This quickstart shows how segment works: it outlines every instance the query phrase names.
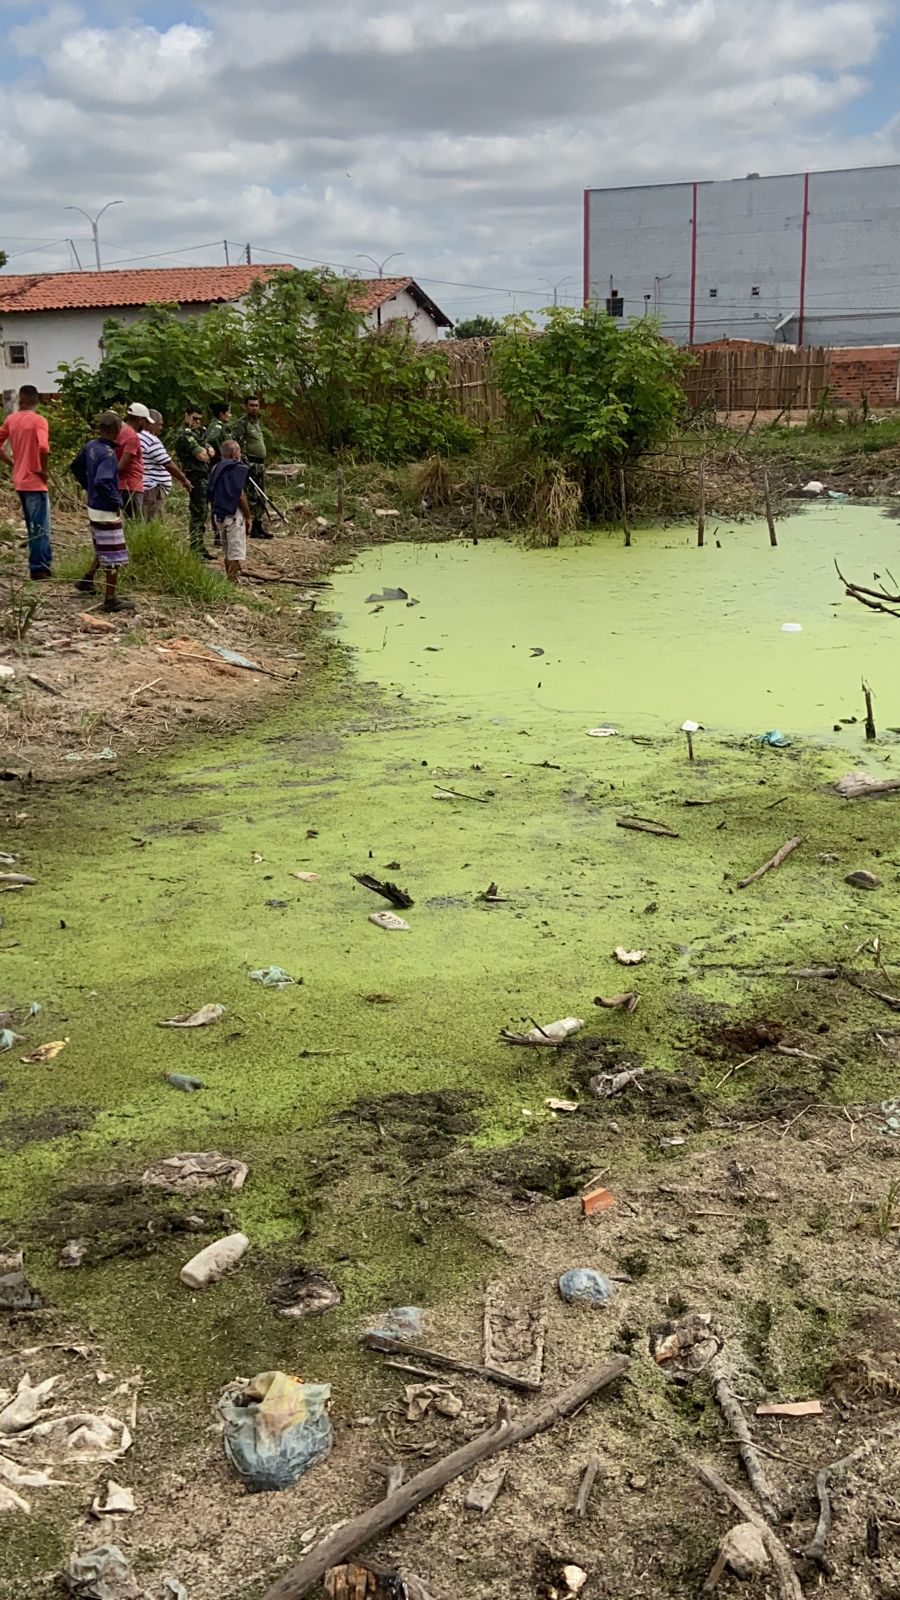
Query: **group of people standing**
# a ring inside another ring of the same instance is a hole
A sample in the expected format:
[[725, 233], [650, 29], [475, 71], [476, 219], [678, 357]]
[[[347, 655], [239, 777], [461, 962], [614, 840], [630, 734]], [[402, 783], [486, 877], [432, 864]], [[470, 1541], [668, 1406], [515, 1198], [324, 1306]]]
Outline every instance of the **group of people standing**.
[[[246, 537], [272, 538], [266, 524], [265, 466], [267, 450], [258, 396], [247, 396], [242, 416], [234, 422], [228, 402], [215, 403], [206, 428], [200, 407], [189, 407], [174, 442], [174, 460], [162, 442], [163, 415], [139, 402], [130, 403], [124, 420], [113, 410], [99, 417], [97, 433], [72, 461], [70, 470], [87, 494], [88, 517], [94, 550], [93, 564], [75, 588], [93, 594], [95, 576], [101, 568], [105, 576], [104, 610], [133, 610], [133, 605], [117, 593], [118, 572], [128, 559], [125, 528], [129, 521], [150, 520], [162, 514], [173, 481], [179, 482], [189, 495], [189, 539], [191, 548], [205, 561], [216, 557], [205, 545], [210, 514], [216, 546], [222, 547], [227, 576], [236, 581], [246, 554]], [[19, 407], [0, 425], [0, 460], [12, 467], [13, 485], [19, 495], [28, 538], [30, 577], [37, 580], [53, 577], [48, 468], [50, 445], [48, 420], [37, 411], [39, 396], [35, 387], [26, 385], [19, 390]]]

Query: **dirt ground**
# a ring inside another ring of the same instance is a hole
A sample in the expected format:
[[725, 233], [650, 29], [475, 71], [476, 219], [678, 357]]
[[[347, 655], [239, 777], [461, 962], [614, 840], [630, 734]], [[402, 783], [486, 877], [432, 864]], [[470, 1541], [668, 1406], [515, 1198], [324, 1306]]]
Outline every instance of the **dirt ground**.
[[[896, 1029], [845, 1032], [836, 985], [804, 979], [789, 1023], [743, 1025], [730, 1034], [711, 1017], [679, 1078], [652, 1072], [613, 1099], [595, 1100], [586, 1085], [594, 1070], [621, 1070], [629, 1057], [625, 1016], [617, 1044], [572, 1046], [559, 1053], [560, 1079], [580, 1109], [547, 1117], [513, 1148], [478, 1151], [467, 1140], [468, 1112], [430, 1100], [418, 1108], [391, 1094], [344, 1116], [323, 1181], [333, 1215], [351, 1205], [364, 1171], [382, 1174], [381, 1198], [369, 1208], [367, 1227], [405, 1225], [426, 1252], [443, 1228], [463, 1226], [481, 1242], [484, 1291], [541, 1313], [546, 1325], [542, 1394], [522, 1397], [474, 1377], [433, 1371], [463, 1402], [460, 1416], [407, 1421], [402, 1390], [417, 1378], [388, 1369], [382, 1354], [346, 1355], [355, 1377], [334, 1392], [335, 1447], [329, 1460], [280, 1496], [246, 1494], [226, 1462], [212, 1396], [205, 1422], [195, 1416], [176, 1455], [177, 1407], [142, 1398], [141, 1375], [118, 1370], [115, 1351], [86, 1347], [91, 1332], [46, 1309], [7, 1321], [0, 1342], [0, 1386], [27, 1367], [34, 1381], [59, 1372], [65, 1409], [135, 1409], [135, 1445], [124, 1472], [137, 1493], [137, 1515], [96, 1521], [85, 1514], [91, 1490], [117, 1468], [90, 1471], [78, 1490], [33, 1491], [36, 1524], [63, 1511], [76, 1549], [111, 1540], [125, 1549], [148, 1593], [168, 1574], [182, 1580], [192, 1600], [255, 1600], [302, 1550], [383, 1495], [382, 1465], [399, 1461], [408, 1477], [490, 1426], [502, 1398], [516, 1418], [617, 1353], [630, 1358], [626, 1376], [567, 1420], [500, 1458], [507, 1475], [494, 1508], [484, 1515], [465, 1507], [472, 1472], [428, 1501], [367, 1552], [387, 1569], [416, 1574], [440, 1600], [512, 1600], [570, 1594], [558, 1574], [569, 1563], [587, 1572], [586, 1600], [685, 1600], [700, 1593], [723, 1533], [741, 1518], [698, 1482], [697, 1466], [708, 1463], [753, 1502], [729, 1423], [715, 1402], [709, 1366], [690, 1376], [653, 1360], [653, 1332], [694, 1312], [710, 1314], [720, 1364], [743, 1408], [781, 1515], [779, 1536], [795, 1558], [804, 1593], [867, 1600], [900, 1596], [900, 1313], [897, 1301], [900, 1147], [878, 1107], [829, 1104], [822, 1087], [845, 1054], [895, 1053]], [[482, 1297], [434, 1305], [418, 1342], [468, 1361], [482, 1360]], [[802, 1558], [817, 1521], [816, 1473], [865, 1445], [869, 1450], [832, 1488], [834, 1525], [821, 1563]], [[555, 1282], [570, 1266], [593, 1266], [613, 1278], [613, 1299], [601, 1310], [563, 1304]], [[757, 1418], [757, 1403], [820, 1399], [821, 1416]], [[696, 1088], [705, 1049], [722, 1062], [721, 1096]], [[717, 1593], [784, 1594], [771, 1573], [746, 1587], [726, 1574]], [[600, 1467], [585, 1517], [572, 1513], [582, 1473], [594, 1455]], [[616, 1204], [585, 1218], [580, 1195], [602, 1179]], [[747, 1098], [729, 1101], [727, 1086], [740, 1071], [754, 1082]], [[829, 1029], [825, 1056], [810, 1047], [813, 1027]]]
[[[167, 595], [134, 590], [135, 612], [106, 618], [100, 600], [79, 594], [63, 579], [40, 585], [37, 615], [22, 638], [17, 638], [11, 607], [0, 618], [0, 662], [15, 669], [15, 678], [0, 685], [0, 747], [6, 772], [24, 778], [47, 779], [81, 773], [90, 762], [110, 762], [163, 749], [191, 730], [220, 730], [245, 723], [296, 690], [308, 667], [308, 624], [334, 553], [328, 543], [298, 532], [252, 546], [246, 574], [232, 604], [210, 608]], [[79, 521], [62, 513], [54, 522], [54, 543], [59, 560], [84, 542]], [[225, 647], [257, 663], [259, 672], [228, 664], [211, 647]]]

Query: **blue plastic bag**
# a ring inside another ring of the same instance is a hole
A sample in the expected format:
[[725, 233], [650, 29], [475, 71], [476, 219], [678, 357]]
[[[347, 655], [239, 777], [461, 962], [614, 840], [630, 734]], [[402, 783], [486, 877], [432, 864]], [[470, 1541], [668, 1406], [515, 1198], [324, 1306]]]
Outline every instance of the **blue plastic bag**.
[[326, 1407], [331, 1394], [330, 1385], [305, 1383], [280, 1371], [260, 1373], [244, 1389], [227, 1393], [218, 1404], [225, 1423], [224, 1438], [225, 1454], [250, 1491], [281, 1490], [291, 1486], [315, 1464], [331, 1452], [334, 1431]]

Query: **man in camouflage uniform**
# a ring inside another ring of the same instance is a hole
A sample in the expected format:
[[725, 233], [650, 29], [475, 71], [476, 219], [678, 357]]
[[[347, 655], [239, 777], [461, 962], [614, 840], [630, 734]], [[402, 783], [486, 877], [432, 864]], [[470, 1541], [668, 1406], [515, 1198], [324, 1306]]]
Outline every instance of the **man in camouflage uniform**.
[[207, 508], [207, 492], [210, 458], [210, 452], [205, 444], [202, 413], [199, 407], [190, 407], [185, 414], [183, 425], [174, 442], [174, 452], [190, 483], [189, 502], [189, 537], [191, 549], [204, 559], [212, 559], [212, 554], [205, 547]]
[[261, 404], [258, 396], [246, 396], [244, 402], [244, 414], [233, 427], [232, 436], [240, 446], [243, 460], [251, 468], [246, 488], [251, 514], [250, 538], [269, 539], [273, 537], [266, 524], [265, 480], [266, 446], [261, 420]]
[[222, 443], [233, 438], [232, 417], [231, 409], [228, 402], [218, 401], [211, 405], [212, 419], [206, 429], [204, 439], [207, 448], [211, 450], [210, 467], [222, 459]]

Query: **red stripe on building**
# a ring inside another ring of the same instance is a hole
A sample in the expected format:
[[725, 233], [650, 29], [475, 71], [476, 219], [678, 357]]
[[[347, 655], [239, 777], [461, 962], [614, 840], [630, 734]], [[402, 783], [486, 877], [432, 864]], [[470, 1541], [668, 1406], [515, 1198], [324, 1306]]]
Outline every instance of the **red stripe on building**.
[[583, 304], [588, 305], [590, 298], [590, 190], [585, 188], [583, 198]]
[[689, 321], [689, 344], [693, 344], [695, 331], [696, 299], [697, 255], [698, 231], [698, 183], [694, 182], [692, 186], [692, 224], [691, 257], [690, 304]]
[[810, 176], [808, 171], [804, 176], [801, 257], [797, 344], [802, 347], [804, 340], [804, 331], [808, 244], [809, 202]]

